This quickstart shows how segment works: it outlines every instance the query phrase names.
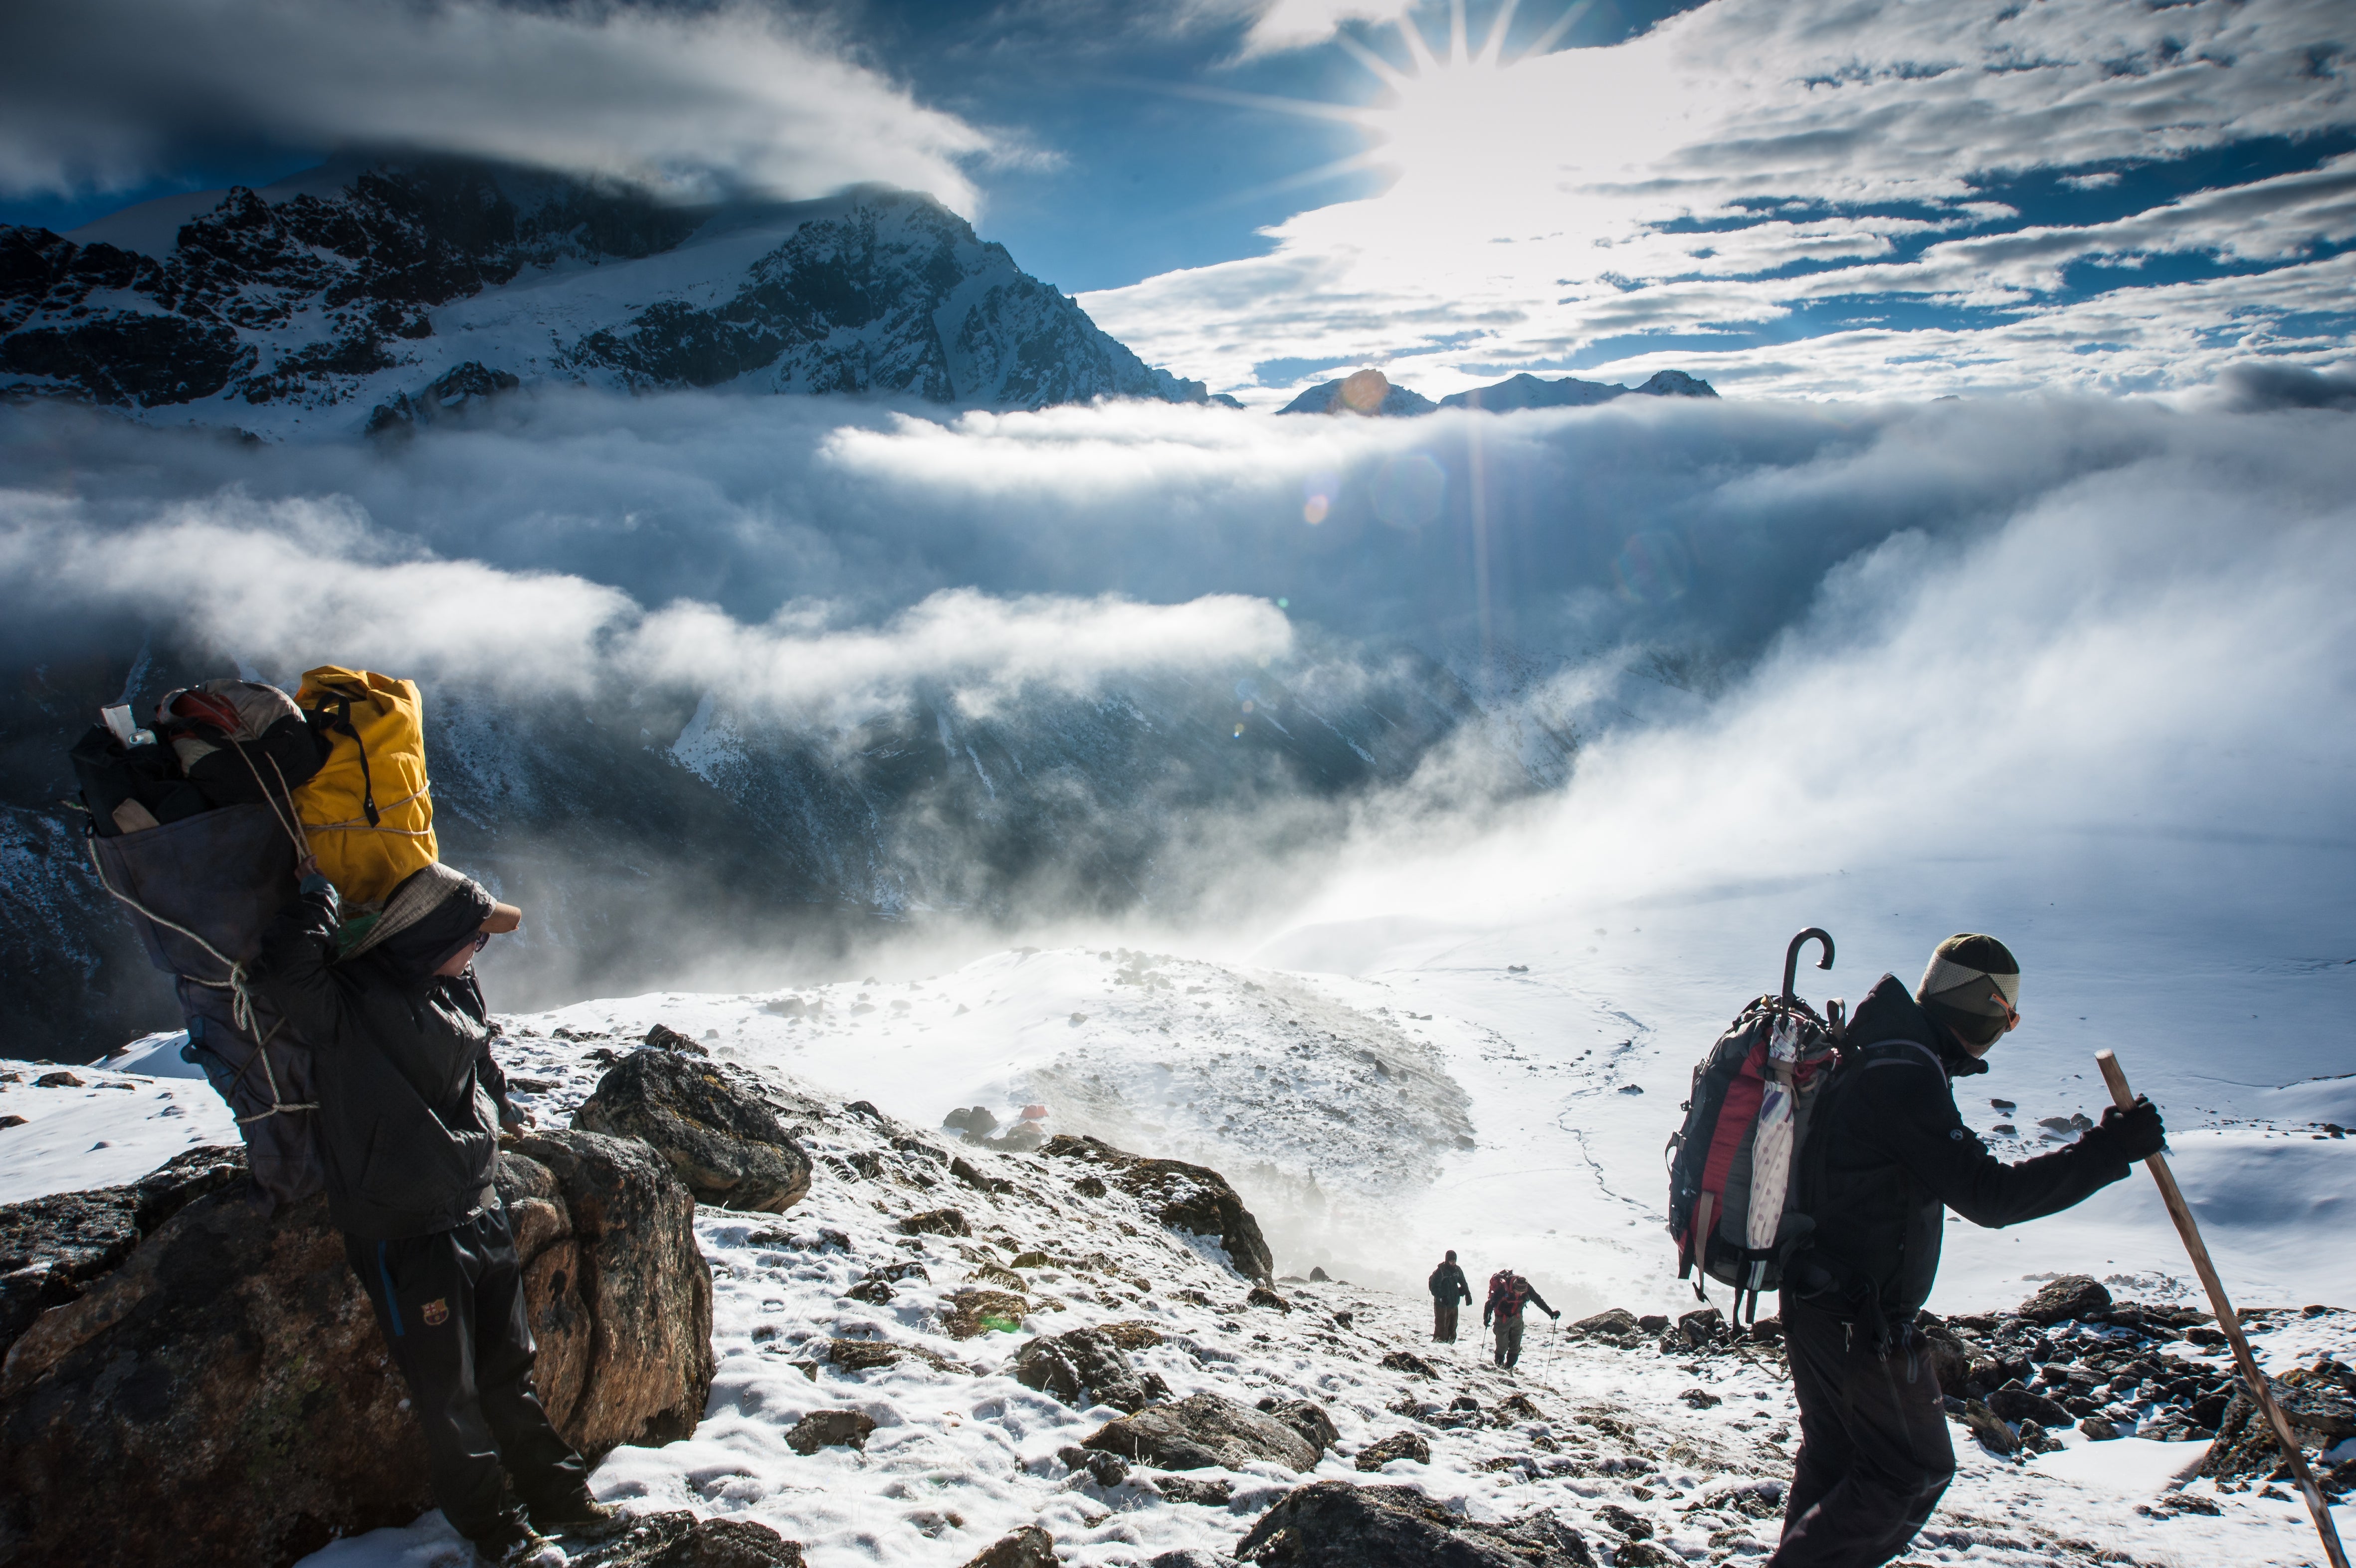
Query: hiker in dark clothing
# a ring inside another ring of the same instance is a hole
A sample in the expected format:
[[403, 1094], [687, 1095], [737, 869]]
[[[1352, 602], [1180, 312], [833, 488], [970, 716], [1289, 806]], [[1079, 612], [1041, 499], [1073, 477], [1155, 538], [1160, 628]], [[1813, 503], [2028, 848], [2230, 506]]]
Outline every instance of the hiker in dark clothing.
[[1955, 1467], [1940, 1389], [1914, 1325], [1937, 1273], [1945, 1209], [1983, 1226], [2001, 1227], [2062, 1211], [2129, 1173], [2131, 1163], [2161, 1149], [2165, 1127], [2147, 1101], [2125, 1112], [2113, 1106], [2075, 1144], [2013, 1165], [1999, 1162], [1962, 1122], [1950, 1080], [1987, 1071], [1984, 1054], [2018, 1023], [2019, 966], [2005, 945], [1986, 935], [1959, 935], [1941, 943], [1914, 993], [1885, 973], [1847, 1026], [1845, 1059], [1817, 1104], [1801, 1162], [1802, 1201], [1816, 1228], [1785, 1272], [1780, 1308], [1800, 1412], [1802, 1439], [1780, 1544], [1767, 1568], [1877, 1568], [1900, 1553], [1930, 1516]]
[[1557, 1321], [1561, 1314], [1549, 1306], [1526, 1279], [1506, 1269], [1492, 1275], [1483, 1309], [1483, 1329], [1495, 1326], [1494, 1364], [1509, 1369], [1516, 1366], [1523, 1341], [1523, 1311], [1526, 1304], [1533, 1305]]
[[[534, 1355], [513, 1235], [493, 1180], [507, 1086], [488, 1054], [489, 1023], [471, 961], [493, 932], [516, 929], [521, 914], [455, 871], [431, 865], [400, 885], [374, 921], [338, 959], [339, 906], [334, 888], [308, 860], [300, 890], [265, 931], [258, 984], [313, 1048], [329, 1208], [420, 1419], [437, 1503], [486, 1563], [524, 1563], [547, 1545], [531, 1527], [607, 1526], [618, 1516], [589, 1494], [584, 1461], [553, 1431], [531, 1385]], [[502, 1501], [503, 1472], [530, 1512], [529, 1521]]]
[[1444, 1260], [1429, 1276], [1428, 1286], [1433, 1299], [1434, 1319], [1433, 1339], [1438, 1342], [1453, 1343], [1456, 1338], [1460, 1305], [1469, 1305], [1472, 1299], [1466, 1276], [1457, 1262], [1457, 1253], [1451, 1250], [1446, 1252]]

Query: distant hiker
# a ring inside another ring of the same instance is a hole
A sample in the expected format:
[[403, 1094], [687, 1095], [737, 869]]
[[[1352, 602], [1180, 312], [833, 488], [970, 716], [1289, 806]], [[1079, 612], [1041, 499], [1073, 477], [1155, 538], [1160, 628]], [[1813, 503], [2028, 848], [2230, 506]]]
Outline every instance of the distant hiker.
[[[493, 1182], [505, 1082], [488, 1053], [487, 1011], [471, 963], [492, 933], [517, 929], [521, 914], [460, 874], [434, 863], [406, 877], [338, 960], [339, 903], [334, 887], [307, 859], [299, 890], [265, 931], [258, 983], [313, 1049], [330, 1216], [346, 1236], [348, 1260], [371, 1302], [387, 1345], [408, 1386], [424, 1438], [436, 1502], [487, 1563], [524, 1563], [547, 1545], [532, 1527], [604, 1526], [618, 1516], [589, 1493], [584, 1462], [553, 1430], [531, 1385], [534, 1357], [513, 1233]], [[502, 1501], [503, 1470], [530, 1518]]]
[[1428, 1286], [1433, 1299], [1434, 1319], [1433, 1340], [1451, 1344], [1456, 1340], [1460, 1305], [1469, 1305], [1472, 1299], [1466, 1276], [1458, 1263], [1456, 1251], [1451, 1250], [1446, 1252], [1444, 1260], [1429, 1276]]
[[1526, 1279], [1509, 1270], [1501, 1270], [1491, 1277], [1483, 1311], [1483, 1327], [1495, 1326], [1494, 1364], [1510, 1369], [1517, 1364], [1523, 1340], [1523, 1311], [1526, 1304], [1534, 1305], [1555, 1320], [1561, 1315], [1547, 1304]]
[[2019, 968], [2008, 948], [1990, 936], [1965, 933], [1941, 942], [1914, 993], [1885, 973], [1847, 1023], [1846, 1056], [1816, 1108], [1801, 1162], [1802, 1203], [1815, 1229], [1783, 1273], [1780, 1308], [1800, 1412], [1802, 1439], [1781, 1542], [1768, 1568], [1873, 1568], [1898, 1555], [1929, 1518], [1955, 1467], [1940, 1388], [1914, 1327], [1938, 1267], [1944, 1208], [1982, 1226], [2001, 1227], [2062, 1211], [2129, 1173], [2131, 1163], [2161, 1149], [2165, 1132], [2158, 1111], [2146, 1101], [2125, 1112], [2115, 1106], [2073, 1144], [2018, 1165], [1999, 1163], [1961, 1120], [1950, 1079], [1986, 1071], [1985, 1053], [2019, 1023]]

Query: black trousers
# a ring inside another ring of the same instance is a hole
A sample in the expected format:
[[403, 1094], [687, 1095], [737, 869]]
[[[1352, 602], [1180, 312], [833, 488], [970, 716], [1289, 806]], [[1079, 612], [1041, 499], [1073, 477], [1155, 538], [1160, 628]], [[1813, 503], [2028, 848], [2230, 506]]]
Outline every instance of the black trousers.
[[1954, 1451], [1938, 1385], [1926, 1349], [1913, 1334], [1888, 1357], [1877, 1355], [1862, 1329], [1853, 1338], [1838, 1316], [1787, 1296], [1782, 1298], [1781, 1316], [1799, 1407], [1802, 1439], [1780, 1544], [1765, 1568], [1878, 1568], [1901, 1553], [1932, 1513], [1954, 1471]]
[[1434, 1297], [1434, 1340], [1453, 1343], [1457, 1336], [1459, 1304], [1455, 1302], [1443, 1302]]
[[473, 1540], [487, 1536], [503, 1522], [502, 1472], [513, 1477], [517, 1494], [528, 1505], [557, 1502], [585, 1491], [587, 1470], [583, 1460], [553, 1430], [531, 1384], [535, 1348], [529, 1326], [517, 1251], [503, 1206], [496, 1206], [450, 1230], [392, 1241], [346, 1236], [348, 1260], [370, 1299], [391, 1353], [406, 1381], [427, 1449], [434, 1498], [455, 1529]]

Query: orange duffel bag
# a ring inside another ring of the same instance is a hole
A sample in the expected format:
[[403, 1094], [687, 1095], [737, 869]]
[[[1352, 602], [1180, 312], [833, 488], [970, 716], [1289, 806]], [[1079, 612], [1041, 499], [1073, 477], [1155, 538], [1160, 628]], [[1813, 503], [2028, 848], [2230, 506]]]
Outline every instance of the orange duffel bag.
[[317, 773], [294, 790], [292, 798], [311, 852], [348, 907], [378, 904], [408, 876], [438, 859], [424, 748], [422, 696], [414, 682], [328, 665], [305, 672], [295, 701], [332, 747]]

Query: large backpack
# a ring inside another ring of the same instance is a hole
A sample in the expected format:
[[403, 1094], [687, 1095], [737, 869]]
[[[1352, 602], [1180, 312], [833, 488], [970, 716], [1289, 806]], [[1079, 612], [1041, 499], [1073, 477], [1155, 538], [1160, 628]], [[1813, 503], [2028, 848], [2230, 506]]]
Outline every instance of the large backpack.
[[293, 796], [311, 854], [347, 907], [378, 906], [405, 879], [438, 858], [424, 747], [422, 696], [414, 682], [329, 665], [305, 671], [295, 700], [330, 746], [316, 774]]
[[1705, 1280], [1716, 1279], [1735, 1288], [1738, 1321], [1746, 1292], [1755, 1318], [1758, 1295], [1780, 1286], [1783, 1264], [1814, 1223], [1796, 1208], [1793, 1167], [1820, 1088], [1834, 1060], [1843, 1022], [1843, 1004], [1836, 999], [1822, 1016], [1793, 991], [1800, 949], [1812, 940], [1822, 943], [1821, 970], [1833, 966], [1834, 944], [1827, 932], [1812, 927], [1794, 937], [1787, 950], [1782, 993], [1761, 996], [1747, 1004], [1695, 1069], [1684, 1122], [1665, 1148], [1670, 1177], [1669, 1231], [1679, 1248], [1679, 1278], [1694, 1277], [1697, 1296], [1707, 1299]]

